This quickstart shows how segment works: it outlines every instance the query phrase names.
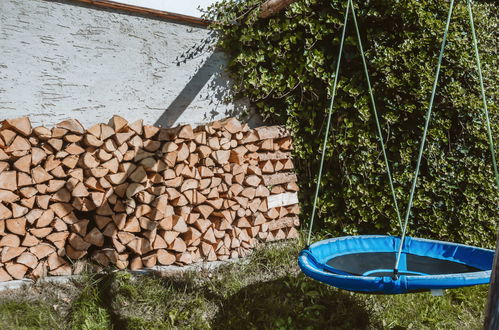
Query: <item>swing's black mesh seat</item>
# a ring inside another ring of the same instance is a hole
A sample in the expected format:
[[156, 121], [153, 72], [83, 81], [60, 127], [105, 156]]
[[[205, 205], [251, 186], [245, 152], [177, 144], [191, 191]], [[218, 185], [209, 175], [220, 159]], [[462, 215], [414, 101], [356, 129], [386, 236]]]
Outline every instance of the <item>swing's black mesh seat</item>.
[[[326, 264], [334, 268], [353, 275], [361, 275], [374, 277], [381, 276], [392, 276], [392, 269], [395, 262], [396, 255], [392, 252], [369, 252], [367, 253], [353, 253], [335, 257], [328, 260]], [[457, 262], [412, 254], [405, 254], [407, 263], [406, 271], [400, 271], [398, 275], [410, 275], [414, 276], [421, 275], [436, 275], [449, 274], [466, 273], [480, 271], [477, 268]]]

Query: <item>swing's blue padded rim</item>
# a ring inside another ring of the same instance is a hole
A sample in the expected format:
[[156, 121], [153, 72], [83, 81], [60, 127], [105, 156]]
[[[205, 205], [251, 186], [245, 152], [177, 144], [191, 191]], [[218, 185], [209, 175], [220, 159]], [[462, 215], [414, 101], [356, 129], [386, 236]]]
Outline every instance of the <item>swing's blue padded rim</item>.
[[[335, 287], [351, 291], [374, 293], [396, 294], [430, 290], [455, 288], [489, 283], [494, 255], [494, 251], [487, 249], [455, 243], [411, 237], [406, 237], [403, 245], [402, 252], [465, 264], [481, 271], [452, 274], [414, 276], [400, 275], [395, 280], [391, 276], [375, 277], [352, 275], [335, 269], [326, 264], [328, 260], [339, 256], [356, 253], [383, 252], [397, 253], [400, 237], [379, 235], [361, 235], [359, 236], [348, 236], [329, 239], [317, 242], [302, 250], [297, 261], [303, 273], [312, 278]], [[401, 272], [404, 267], [400, 267]]]

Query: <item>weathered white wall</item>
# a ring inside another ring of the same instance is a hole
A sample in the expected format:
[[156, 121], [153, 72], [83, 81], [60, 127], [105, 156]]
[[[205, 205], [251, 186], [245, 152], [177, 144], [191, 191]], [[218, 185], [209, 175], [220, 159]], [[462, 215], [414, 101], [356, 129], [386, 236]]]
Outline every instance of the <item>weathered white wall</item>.
[[223, 69], [226, 59], [223, 53], [215, 52], [207, 45], [213, 41], [208, 30], [183, 24], [80, 5], [67, 1], [23, 0], [0, 0], [0, 119], [29, 115], [34, 124], [51, 125], [67, 118], [76, 118], [86, 126], [99, 122], [107, 121], [113, 114], [119, 114], [131, 121], [142, 118], [146, 123], [167, 126], [183, 123], [197, 124], [239, 113], [247, 107], [245, 103], [223, 103], [229, 95], [229, 83]]

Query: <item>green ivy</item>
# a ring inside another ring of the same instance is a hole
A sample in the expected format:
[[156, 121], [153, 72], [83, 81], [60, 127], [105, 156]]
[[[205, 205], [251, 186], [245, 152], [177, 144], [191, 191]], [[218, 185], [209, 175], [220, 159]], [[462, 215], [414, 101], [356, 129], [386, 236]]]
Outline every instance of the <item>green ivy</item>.
[[[303, 0], [295, 2], [277, 16], [266, 20], [257, 19], [260, 0], [225, 0], [210, 8], [209, 13], [217, 22], [212, 27], [219, 35], [219, 46], [231, 56], [229, 67], [236, 81], [237, 94], [248, 98], [267, 122], [286, 125], [294, 135], [295, 161], [299, 172], [301, 191], [300, 196], [305, 215], [309, 216], [320, 156], [346, 1]], [[440, 78], [409, 229], [412, 235], [490, 246], [494, 239], [499, 200], [494, 184], [477, 74], [465, 1], [458, 0], [453, 14]], [[381, 119], [401, 212], [405, 210], [433, 80], [449, 2], [441, 0], [362, 0], [355, 3], [374, 92]], [[352, 22], [350, 17], [339, 82], [318, 207], [320, 226], [334, 234], [399, 233], [379, 144], [376, 138], [374, 122]], [[498, 92], [499, 80], [498, 74], [499, 7], [494, 1], [482, 1], [474, 4], [474, 13], [493, 132], [499, 132]]]

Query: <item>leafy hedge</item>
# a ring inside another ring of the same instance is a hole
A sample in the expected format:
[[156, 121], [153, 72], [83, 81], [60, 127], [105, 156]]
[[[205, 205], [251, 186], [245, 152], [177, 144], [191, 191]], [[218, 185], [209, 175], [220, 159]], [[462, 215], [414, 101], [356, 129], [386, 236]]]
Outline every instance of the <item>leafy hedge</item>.
[[[237, 93], [248, 97], [268, 122], [284, 124], [293, 131], [296, 163], [299, 167], [302, 204], [308, 217], [316, 180], [330, 94], [346, 1], [300, 0], [278, 16], [267, 20], [257, 19], [259, 0], [225, 0], [209, 9], [218, 22], [212, 26], [219, 34], [219, 46], [231, 56], [230, 69], [236, 80]], [[410, 223], [410, 234], [479, 245], [489, 245], [494, 239], [499, 201], [494, 185], [479, 88], [465, 1], [458, 1], [453, 16], [430, 128]], [[429, 99], [449, 2], [441, 0], [367, 0], [355, 2], [378, 110], [380, 114], [401, 212], [405, 211], [426, 111]], [[374, 122], [352, 22], [350, 17], [335, 109], [318, 206], [322, 227], [334, 234], [399, 233], [379, 144], [376, 139]], [[474, 4], [474, 14], [494, 133], [499, 131], [499, 78], [498, 74], [499, 6], [490, 1]]]

